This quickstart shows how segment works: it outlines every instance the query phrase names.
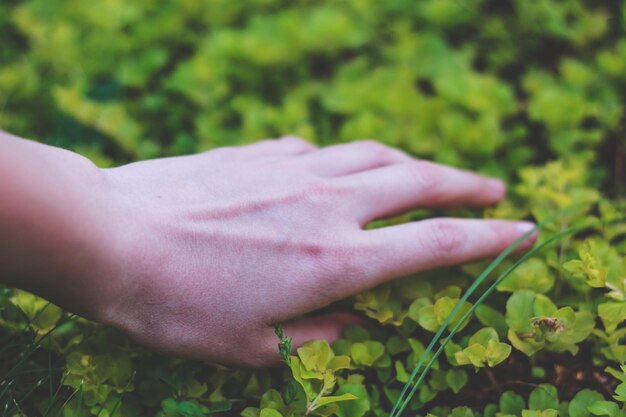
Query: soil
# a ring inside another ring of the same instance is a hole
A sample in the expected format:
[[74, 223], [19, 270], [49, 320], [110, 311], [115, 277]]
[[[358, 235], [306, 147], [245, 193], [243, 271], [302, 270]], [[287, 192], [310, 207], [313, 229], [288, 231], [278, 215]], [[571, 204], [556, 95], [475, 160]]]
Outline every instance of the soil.
[[569, 400], [582, 389], [587, 388], [598, 391], [608, 399], [611, 397], [618, 382], [610, 375], [604, 371], [605, 366], [593, 366], [590, 349], [581, 345], [581, 351], [575, 356], [565, 353], [560, 354], [543, 352], [534, 358], [534, 365], [544, 368], [545, 376], [541, 378], [534, 378], [531, 373], [531, 363], [528, 357], [522, 353], [514, 350], [507, 360], [495, 368], [482, 369], [477, 373], [470, 373], [467, 385], [457, 395], [449, 391], [440, 393], [435, 400], [428, 404], [429, 408], [439, 405], [452, 407], [461, 406], [467, 406], [480, 409], [489, 403], [498, 403], [500, 396], [504, 391], [511, 390], [527, 398], [529, 393], [541, 383], [550, 383], [557, 387], [560, 401]]

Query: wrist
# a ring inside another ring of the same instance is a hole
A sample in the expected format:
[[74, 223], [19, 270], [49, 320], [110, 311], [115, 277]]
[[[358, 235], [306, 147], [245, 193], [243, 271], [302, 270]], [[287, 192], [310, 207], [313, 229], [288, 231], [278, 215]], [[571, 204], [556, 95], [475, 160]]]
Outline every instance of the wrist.
[[102, 223], [107, 191], [106, 178], [99, 169], [88, 160], [71, 152], [4, 135], [0, 140], [2, 148], [0, 159], [0, 177], [9, 178], [0, 187], [0, 235], [3, 241], [0, 245], [0, 278], [8, 285], [27, 290], [44, 297], [74, 312], [97, 319], [108, 292], [106, 288], [94, 281], [106, 279], [106, 272], [110, 264], [106, 241], [107, 225]]

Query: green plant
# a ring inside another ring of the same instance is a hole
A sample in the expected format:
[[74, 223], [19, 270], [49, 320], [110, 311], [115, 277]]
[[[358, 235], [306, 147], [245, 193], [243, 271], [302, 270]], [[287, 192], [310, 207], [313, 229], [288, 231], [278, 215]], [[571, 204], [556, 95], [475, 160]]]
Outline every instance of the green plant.
[[287, 366], [291, 366], [291, 357], [290, 357], [292, 349], [292, 341], [291, 337], [285, 336], [283, 328], [280, 324], [275, 324], [275, 333], [279, 340], [278, 346], [278, 350], [280, 355], [284, 362]]
[[[509, 298], [506, 305], [508, 332], [508, 338], [516, 348], [529, 356], [544, 348], [549, 347], [558, 352], [567, 350], [574, 354], [578, 352], [577, 344], [584, 340], [589, 334], [593, 326], [591, 315], [585, 312], [575, 313], [570, 306], [558, 310], [549, 298], [528, 290], [520, 289]], [[466, 301], [491, 272], [526, 238], [541, 228], [543, 224], [539, 225], [519, 238], [493, 261], [467, 290], [447, 316], [421, 357], [392, 410], [391, 415], [402, 413], [437, 358], [476, 308], [498, 287], [502, 288], [502, 283], [524, 261], [549, 244], [558, 241], [568, 235], [602, 225], [597, 222], [590, 225], [569, 228], [556, 234], [527, 252], [520, 259], [497, 278], [494, 283], [482, 293], [474, 305], [466, 309], [462, 317], [458, 317]], [[471, 364], [478, 368], [488, 364], [491, 368], [503, 361], [511, 353], [511, 346], [499, 342], [497, 331], [488, 327], [480, 330], [469, 339], [468, 348], [454, 352], [454, 361], [459, 365]], [[448, 335], [434, 355], [429, 357], [431, 351], [447, 327], [455, 322]], [[548, 224], [566, 214], [564, 210], [544, 222]], [[429, 359], [418, 380], [415, 379], [420, 367]], [[626, 218], [613, 219], [610, 223], [623, 222]], [[404, 397], [410, 387], [408, 398]], [[566, 212], [572, 212], [572, 206]]]
[[[626, 5], [625, 1], [529, 0], [392, 0], [285, 1], [275, 0], [148, 1], [8, 0], [0, 4], [0, 128], [80, 152], [106, 167], [141, 159], [195, 152], [217, 146], [242, 144], [283, 134], [296, 134], [322, 145], [372, 137], [417, 156], [501, 177], [510, 185], [508, 201], [489, 210], [421, 210], [371, 224], [372, 228], [439, 215], [532, 218], [543, 225], [537, 245], [541, 250], [521, 258], [506, 258], [478, 283], [485, 262], [421, 273], [362, 293], [334, 309], [352, 309], [370, 320], [368, 327], [352, 327], [332, 345], [313, 340], [290, 356], [289, 335], [277, 329], [282, 359], [289, 365], [275, 369], [243, 370], [163, 357], [140, 348], [115, 331], [68, 314], [27, 292], [3, 288], [0, 293], [0, 413], [4, 416], [38, 415], [51, 416], [197, 416], [216, 415], [275, 416], [334, 415], [341, 417], [386, 416], [398, 400], [414, 369], [421, 378], [404, 413], [442, 417], [551, 417], [624, 416], [623, 403], [626, 399], [626, 261], [626, 224], [613, 221], [624, 216], [624, 104], [626, 97]], [[446, 344], [427, 345], [443, 324], [450, 337]], [[463, 298], [473, 283], [477, 300]]]

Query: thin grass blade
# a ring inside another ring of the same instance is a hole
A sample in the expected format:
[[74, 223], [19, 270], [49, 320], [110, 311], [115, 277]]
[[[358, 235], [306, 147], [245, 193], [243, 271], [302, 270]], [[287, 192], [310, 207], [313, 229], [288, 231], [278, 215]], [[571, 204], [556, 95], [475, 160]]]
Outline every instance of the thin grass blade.
[[[599, 226], [611, 224], [626, 221], [626, 216], [608, 221], [599, 221], [582, 226], [575, 226], [567, 229], [556, 234], [527, 252], [495, 280], [489, 288], [485, 290], [468, 311], [462, 317], [452, 329], [448, 335], [426, 365], [419, 377], [413, 385], [413, 379], [412, 377], [406, 385], [403, 391], [405, 395], [412, 383], [413, 387], [405, 400], [402, 394], [395, 405], [390, 416], [398, 416], [402, 413], [425, 378], [428, 372], [436, 360], [444, 350], [446, 345], [458, 331], [458, 330], [474, 311], [495, 289], [504, 280], [520, 265], [545, 247], [569, 235], [574, 234]], [[438, 338], [437, 336], [443, 332], [456, 313], [453, 309], [448, 318], [441, 327], [431, 343], [421, 357], [412, 375], [416, 375], [420, 367], [426, 360]], [[489, 268], [498, 261], [499, 256], [485, 270], [477, 279], [474, 284], [481, 282], [493, 268]], [[466, 301], [469, 296], [478, 285], [471, 285], [459, 302], [460, 303]], [[554, 218], [554, 216], [540, 224], [534, 229], [538, 229]], [[511, 246], [515, 245], [516, 241]]]

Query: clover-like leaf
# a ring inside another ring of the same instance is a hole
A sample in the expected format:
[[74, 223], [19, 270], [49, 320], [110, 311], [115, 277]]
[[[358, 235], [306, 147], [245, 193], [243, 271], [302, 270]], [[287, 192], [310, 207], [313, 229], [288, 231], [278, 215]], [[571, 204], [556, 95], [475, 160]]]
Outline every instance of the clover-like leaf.
[[337, 417], [363, 417], [371, 408], [370, 398], [364, 385], [348, 383], [340, 386], [336, 392], [337, 397], [347, 394], [352, 394], [355, 398], [350, 401], [343, 401], [338, 404]]
[[536, 258], [531, 258], [515, 269], [508, 278], [501, 283], [497, 288], [500, 291], [504, 291], [513, 292], [524, 289], [528, 289], [540, 293], [546, 293], [553, 287], [555, 279], [554, 275], [543, 260]]
[[589, 417], [590, 415], [589, 407], [596, 402], [604, 400], [603, 396], [599, 393], [595, 391], [588, 389], [583, 389], [576, 394], [572, 399], [569, 404], [568, 409], [570, 417]]
[[530, 394], [528, 402], [528, 408], [532, 410], [559, 409], [559, 401], [558, 392], [555, 386], [550, 384], [541, 384], [533, 389]]
[[321, 372], [327, 368], [329, 362], [334, 356], [333, 351], [325, 340], [312, 340], [305, 342], [305, 344], [297, 349], [298, 356], [299, 356], [302, 363], [307, 370]]
[[365, 342], [352, 344], [351, 349], [351, 356], [355, 364], [356, 365], [360, 365], [371, 366], [380, 358], [381, 358], [385, 351], [385, 348], [383, 344], [377, 341], [367, 341]]
[[617, 415], [619, 411], [619, 405], [612, 401], [598, 400], [589, 405], [587, 408], [590, 413], [594, 415], [601, 416], [606, 416], [613, 417]]
[[323, 406], [328, 404], [337, 402], [344, 401], [356, 400], [358, 397], [351, 393], [344, 393], [344, 394], [333, 396], [327, 396], [318, 398], [316, 404], [319, 406]]
[[502, 413], [513, 415], [520, 415], [526, 404], [524, 398], [518, 394], [512, 391], [506, 391], [500, 396], [499, 403], [499, 407]]
[[466, 385], [468, 378], [467, 374], [464, 370], [452, 368], [446, 372], [446, 382], [452, 391], [456, 394]]
[[619, 324], [626, 320], [626, 302], [606, 302], [598, 305], [598, 314], [604, 325], [606, 331], [610, 333], [614, 332]]
[[476, 367], [482, 367], [486, 365], [493, 367], [505, 360], [509, 355], [511, 351], [511, 346], [505, 343], [499, 342], [499, 338], [497, 332], [492, 328], [483, 328], [474, 334], [469, 340], [468, 347], [455, 353], [456, 362], [460, 365], [471, 364]]
[[558, 413], [559, 412], [555, 409], [535, 410], [526, 409], [521, 412], [522, 417], [557, 417]]

